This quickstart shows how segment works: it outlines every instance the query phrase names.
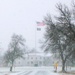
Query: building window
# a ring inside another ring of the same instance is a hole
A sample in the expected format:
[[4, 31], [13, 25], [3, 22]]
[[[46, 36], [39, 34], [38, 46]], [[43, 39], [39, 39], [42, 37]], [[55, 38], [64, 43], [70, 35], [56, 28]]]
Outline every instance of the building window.
[[33, 57], [30, 58], [33, 59]]
[[33, 64], [33, 61], [31, 61], [31, 64]]
[[26, 63], [29, 64], [29, 62]]
[[42, 61], [39, 61], [39, 64], [42, 64]]
[[28, 58], [29, 60], [29, 57]]
[[19, 63], [20, 65], [20, 62]]
[[37, 57], [36, 58], [37, 60]]
[[46, 59], [46, 57], [43, 58]]
[[47, 58], [50, 59], [50, 57]]
[[25, 61], [25, 56], [24, 59]]

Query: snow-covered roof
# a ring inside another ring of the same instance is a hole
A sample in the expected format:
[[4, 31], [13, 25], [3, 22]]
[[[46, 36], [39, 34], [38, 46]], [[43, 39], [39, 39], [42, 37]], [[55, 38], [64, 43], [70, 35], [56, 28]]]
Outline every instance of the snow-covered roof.
[[30, 55], [34, 56], [32, 55], [36, 56], [40, 56], [49, 57], [53, 55], [49, 53], [47, 53], [47, 54], [43, 52], [40, 52], [36, 53], [28, 53], [25, 55]]

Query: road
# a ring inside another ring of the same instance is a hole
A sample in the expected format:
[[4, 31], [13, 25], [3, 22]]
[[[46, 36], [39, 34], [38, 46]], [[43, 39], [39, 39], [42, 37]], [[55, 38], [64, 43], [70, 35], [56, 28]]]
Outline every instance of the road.
[[[8, 71], [6, 71], [6, 69], [4, 70], [4, 68], [3, 69], [4, 71], [3, 71], [3, 73], [0, 73], [0, 75], [60, 75], [59, 74], [54, 72], [54, 67], [52, 66], [52, 67], [16, 67], [15, 69], [13, 69], [13, 72], [8, 72]], [[8, 69], [8, 70], [10, 70]], [[2, 71], [1, 72], [2, 72]]]
[[35, 71], [24, 72], [20, 74], [17, 75], [60, 75], [57, 73], [52, 72], [54, 71], [42, 70], [33, 70]]
[[59, 74], [48, 71], [39, 71], [41, 70], [32, 72], [29, 74], [27, 75], [57, 75]]
[[[15, 67], [15, 68], [13, 68], [13, 71], [11, 72], [9, 71], [9, 67], [0, 67], [0, 75], [60, 75], [59, 73], [61, 71], [61, 67], [58, 67], [57, 73], [54, 72], [54, 67], [53, 66], [45, 67], [43, 66], [43, 67]], [[70, 72], [70, 71], [75, 71], [75, 67], [73, 67], [71, 69], [68, 68], [68, 71]], [[64, 74], [61, 74], [61, 75], [64, 75]], [[69, 74], [69, 75], [72, 75], [72, 74]], [[73, 75], [75, 75], [74, 73]], [[67, 74], [68, 75], [68, 74]]]
[[[53, 66], [51, 67], [17, 67], [13, 69], [13, 72], [9, 72], [9, 68], [1, 68], [0, 71], [0, 75], [59, 75], [59, 74], [54, 72], [54, 67]], [[58, 73], [60, 69], [61, 70], [59, 67], [58, 69]]]

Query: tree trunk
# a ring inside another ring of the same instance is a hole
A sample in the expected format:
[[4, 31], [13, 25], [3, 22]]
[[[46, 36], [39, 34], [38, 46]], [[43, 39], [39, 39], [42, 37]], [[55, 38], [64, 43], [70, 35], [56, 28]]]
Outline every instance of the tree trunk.
[[10, 70], [12, 72], [13, 65], [12, 67], [11, 65]]
[[66, 72], [65, 69], [65, 62], [67, 61], [63, 60], [62, 61], [62, 72]]
[[12, 62], [12, 66], [11, 64], [10, 70], [12, 73], [13, 65], [13, 60]]

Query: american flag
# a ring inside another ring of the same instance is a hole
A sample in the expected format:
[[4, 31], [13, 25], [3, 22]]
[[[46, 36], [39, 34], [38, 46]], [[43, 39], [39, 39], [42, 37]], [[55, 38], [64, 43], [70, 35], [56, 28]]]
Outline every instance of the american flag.
[[37, 22], [37, 26], [44, 26], [46, 24], [43, 22]]

